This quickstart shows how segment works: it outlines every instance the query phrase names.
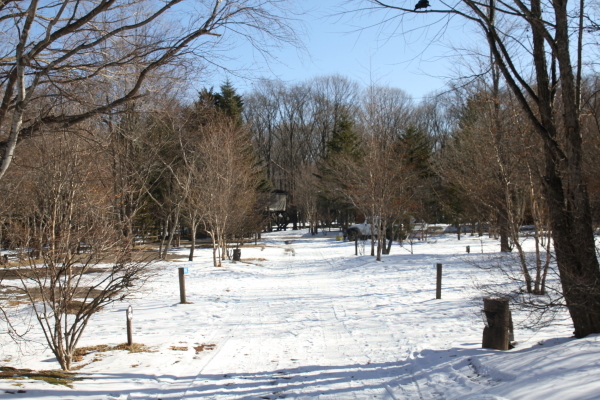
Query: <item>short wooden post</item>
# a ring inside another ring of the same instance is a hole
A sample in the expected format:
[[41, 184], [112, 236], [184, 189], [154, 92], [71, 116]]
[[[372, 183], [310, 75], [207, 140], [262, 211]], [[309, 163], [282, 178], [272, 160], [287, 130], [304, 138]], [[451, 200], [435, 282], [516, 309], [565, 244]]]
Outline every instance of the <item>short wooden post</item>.
[[358, 255], [358, 236], [356, 236], [355, 239], [355, 255]]
[[469, 253], [470, 253], [470, 246], [466, 246], [466, 252]]
[[436, 264], [437, 269], [436, 288], [436, 299], [441, 299], [442, 281], [442, 266], [441, 262]]
[[483, 332], [482, 347], [501, 350], [509, 350], [511, 337], [514, 340], [512, 332], [512, 320], [509, 308], [509, 300], [506, 298], [498, 298], [484, 297], [483, 302], [484, 304], [483, 313], [486, 325]]
[[130, 347], [133, 343], [132, 334], [132, 316], [133, 312], [132, 307], [130, 304], [126, 312], [127, 339], [127, 343]]
[[185, 268], [183, 267], [179, 267], [179, 277], [180, 297], [180, 303], [183, 304], [187, 304], [186, 300], [185, 283], [185, 278], [184, 276], [185, 272]]

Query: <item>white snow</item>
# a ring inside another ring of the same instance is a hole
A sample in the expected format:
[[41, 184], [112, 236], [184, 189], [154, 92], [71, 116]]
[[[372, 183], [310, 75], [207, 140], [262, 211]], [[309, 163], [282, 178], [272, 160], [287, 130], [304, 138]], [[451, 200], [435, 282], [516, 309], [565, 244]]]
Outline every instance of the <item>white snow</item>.
[[[483, 326], [480, 315], [481, 295], [473, 286], [473, 280], [483, 279], [485, 272], [472, 266], [465, 260], [497, 253], [499, 241], [464, 234], [459, 242], [454, 235], [442, 235], [413, 243], [414, 254], [394, 244], [391, 256], [384, 256], [382, 263], [367, 255], [354, 256], [354, 243], [336, 241], [337, 231], [312, 237], [305, 231], [288, 231], [265, 234], [257, 246], [242, 246], [242, 263], [226, 262], [223, 268], [213, 268], [210, 249], [199, 249], [194, 262], [165, 262], [162, 272], [136, 300], [106, 309], [94, 317], [79, 346], [125, 343], [126, 339], [126, 308], [133, 304], [134, 341], [155, 348], [153, 353], [106, 352], [88, 354], [80, 364], [89, 363], [77, 372], [85, 379], [74, 383], [72, 389], [32, 380], [0, 380], [0, 398], [55, 399], [332, 399], [599, 399], [600, 335], [574, 340], [568, 319], [536, 332], [515, 327], [516, 348], [505, 352], [480, 348]], [[59, 367], [50, 351], [32, 343], [19, 351], [4, 337], [0, 358], [2, 365], [40, 369], [55, 369]], [[190, 267], [185, 279], [188, 304], [179, 304], [178, 267]], [[443, 300], [435, 300], [435, 263], [443, 263]], [[30, 336], [43, 341], [36, 329]], [[194, 347], [212, 344], [198, 353]], [[467, 245], [471, 245], [471, 255], [464, 252]]]

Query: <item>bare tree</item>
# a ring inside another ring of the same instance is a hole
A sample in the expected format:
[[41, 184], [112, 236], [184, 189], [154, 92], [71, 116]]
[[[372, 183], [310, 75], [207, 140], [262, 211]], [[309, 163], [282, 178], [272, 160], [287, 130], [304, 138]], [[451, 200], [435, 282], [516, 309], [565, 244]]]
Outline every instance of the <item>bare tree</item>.
[[[359, 159], [344, 154], [340, 155], [336, 163], [338, 167], [332, 172], [339, 185], [340, 190], [354, 206], [366, 216], [368, 221], [374, 229], [371, 242], [371, 255], [376, 257], [379, 262], [386, 243], [386, 231], [405, 214], [410, 211], [413, 191], [417, 176], [412, 169], [403, 162], [402, 147], [397, 143], [391, 143], [378, 137], [368, 136], [363, 139], [363, 153]], [[375, 244], [377, 240], [377, 251], [375, 254]]]
[[[457, 130], [452, 138], [446, 141], [445, 151], [439, 152], [435, 165], [437, 172], [445, 181], [453, 185], [477, 207], [498, 218], [506, 233], [506, 240], [517, 250], [522, 279], [527, 293], [543, 294], [545, 278], [549, 263], [549, 253], [541, 254], [539, 245], [544, 241], [544, 233], [550, 233], [543, 216], [547, 214], [539, 182], [536, 177], [540, 168], [541, 144], [537, 136], [531, 134], [531, 127], [509, 93], [505, 93], [501, 96], [486, 90], [484, 85], [468, 97]], [[521, 229], [526, 217], [533, 220], [535, 227], [534, 237], [537, 247], [537, 256], [532, 266], [522, 245]]]
[[233, 234], [239, 232], [244, 220], [254, 212], [257, 199], [257, 191], [262, 177], [261, 170], [252, 152], [249, 135], [245, 127], [240, 125], [234, 120], [215, 112], [207, 122], [199, 127], [197, 133], [197, 141], [193, 148], [194, 156], [197, 161], [194, 169], [193, 184], [195, 189], [189, 193], [193, 198], [193, 204], [200, 209], [204, 227], [213, 241], [213, 258], [215, 266], [220, 266], [227, 255], [227, 239]]
[[317, 177], [318, 172], [316, 166], [305, 166], [299, 172], [296, 182], [294, 194], [293, 194], [295, 203], [298, 207], [304, 221], [308, 221], [309, 227], [309, 231], [313, 236], [317, 233], [319, 218], [318, 197], [320, 192], [315, 188], [318, 188], [320, 183]]
[[122, 240], [121, 226], [113, 224], [108, 160], [93, 142], [74, 137], [71, 132], [58, 132], [53, 134], [47, 133], [27, 143], [26, 150], [29, 157], [21, 163], [22, 167], [13, 169], [12, 174], [22, 175], [26, 178], [16, 193], [21, 200], [20, 207], [14, 210], [7, 228], [7, 240], [21, 258], [3, 271], [4, 285], [11, 288], [19, 300], [30, 304], [22, 312], [32, 311], [49, 345], [64, 371], [72, 368], [77, 344], [92, 316], [108, 304], [126, 299], [138, 290], [154, 271], [149, 262], [133, 257], [130, 243]]
[[183, 0], [170, 0], [162, 2], [150, 0], [123, 1], [119, 0], [62, 0], [47, 4], [32, 0], [25, 3], [13, 0], [0, 3], [0, 25], [6, 39], [0, 46], [0, 78], [2, 82], [0, 102], [0, 125], [4, 133], [0, 140], [0, 179], [4, 176], [15, 154], [15, 149], [20, 138], [33, 134], [45, 125], [51, 124], [66, 127], [112, 109], [143, 95], [143, 84], [146, 79], [176, 60], [181, 62], [190, 57], [215, 65], [219, 46], [227, 43], [230, 36], [244, 38], [265, 54], [269, 43], [296, 42], [296, 37], [287, 20], [283, 1], [264, 2], [259, 0], [202, 0], [189, 5]]
[[245, 121], [249, 124], [258, 154], [267, 166], [267, 176], [275, 188], [294, 193], [297, 174], [304, 166], [317, 164], [326, 154], [326, 147], [332, 132], [344, 113], [355, 113], [358, 105], [358, 85], [341, 75], [319, 77], [292, 85], [286, 85], [280, 81], [265, 80], [256, 85], [254, 91], [244, 98], [246, 105], [244, 113]]

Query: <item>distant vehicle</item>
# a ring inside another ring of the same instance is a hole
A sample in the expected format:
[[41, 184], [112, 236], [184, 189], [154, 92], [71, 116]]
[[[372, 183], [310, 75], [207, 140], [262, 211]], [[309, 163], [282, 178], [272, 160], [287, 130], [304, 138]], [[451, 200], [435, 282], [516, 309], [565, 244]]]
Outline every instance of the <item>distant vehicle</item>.
[[[373, 220], [376, 226], [372, 228], [372, 224], [366, 221], [362, 223], [351, 225], [347, 231], [347, 238], [351, 241], [358, 239], [364, 240], [370, 238], [374, 235], [377, 235], [377, 227], [379, 220], [376, 216]], [[425, 232], [428, 232], [429, 225], [425, 223], [414, 223], [413, 221], [409, 231], [404, 233], [400, 232], [402, 227], [401, 225], [394, 225], [395, 230], [394, 239], [398, 239], [400, 237], [405, 237], [404, 235], [408, 234], [410, 238], [414, 238], [423, 237]], [[391, 234], [389, 227], [386, 235], [389, 240]]]
[[[379, 217], [373, 217], [369, 218], [362, 223], [351, 225], [347, 230], [347, 234], [348, 240], [353, 241], [357, 239], [357, 238], [363, 240], [370, 238], [374, 235], [378, 235], [378, 231], [377, 227], [379, 224]], [[367, 221], [373, 221], [374, 228], [370, 222]]]

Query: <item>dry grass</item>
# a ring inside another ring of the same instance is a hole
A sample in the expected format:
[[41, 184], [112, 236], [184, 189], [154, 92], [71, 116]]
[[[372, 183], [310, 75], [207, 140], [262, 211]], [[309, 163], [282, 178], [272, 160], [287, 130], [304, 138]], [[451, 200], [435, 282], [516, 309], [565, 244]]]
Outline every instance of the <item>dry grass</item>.
[[205, 350], [213, 350], [217, 347], [216, 346], [215, 344], [200, 344], [202, 345], [195, 346], [193, 347], [197, 354]]
[[171, 346], [170, 348], [171, 350], [180, 351], [187, 351], [188, 349], [188, 347], [182, 346]]
[[[76, 371], [81, 369], [90, 364], [91, 364], [91, 362], [89, 363], [85, 363], [80, 365], [74, 366], [71, 367], [71, 371]], [[95, 361], [97, 360], [92, 360]]]
[[0, 367], [0, 379], [31, 379], [44, 381], [50, 384], [59, 385], [63, 385], [72, 388], [72, 383], [75, 381], [82, 380], [82, 378], [77, 377], [76, 374], [68, 372], [52, 370], [53, 371], [35, 371], [28, 369], [18, 369], [10, 367]]
[[[71, 300], [67, 306], [67, 314], [71, 314], [74, 315], [78, 314], [81, 308], [81, 307], [84, 303], [80, 301], [76, 300]], [[98, 311], [102, 309], [103, 307], [101, 306], [97, 308]]]
[[135, 353], [148, 352], [148, 353], [157, 352], [157, 350], [153, 348], [147, 346], [143, 344], [133, 343], [131, 346], [126, 343], [115, 345], [100, 345], [77, 348], [74, 355], [76, 357], [82, 357], [89, 354], [94, 353], [102, 353], [110, 351], [121, 350], [125, 350], [131, 353]]

